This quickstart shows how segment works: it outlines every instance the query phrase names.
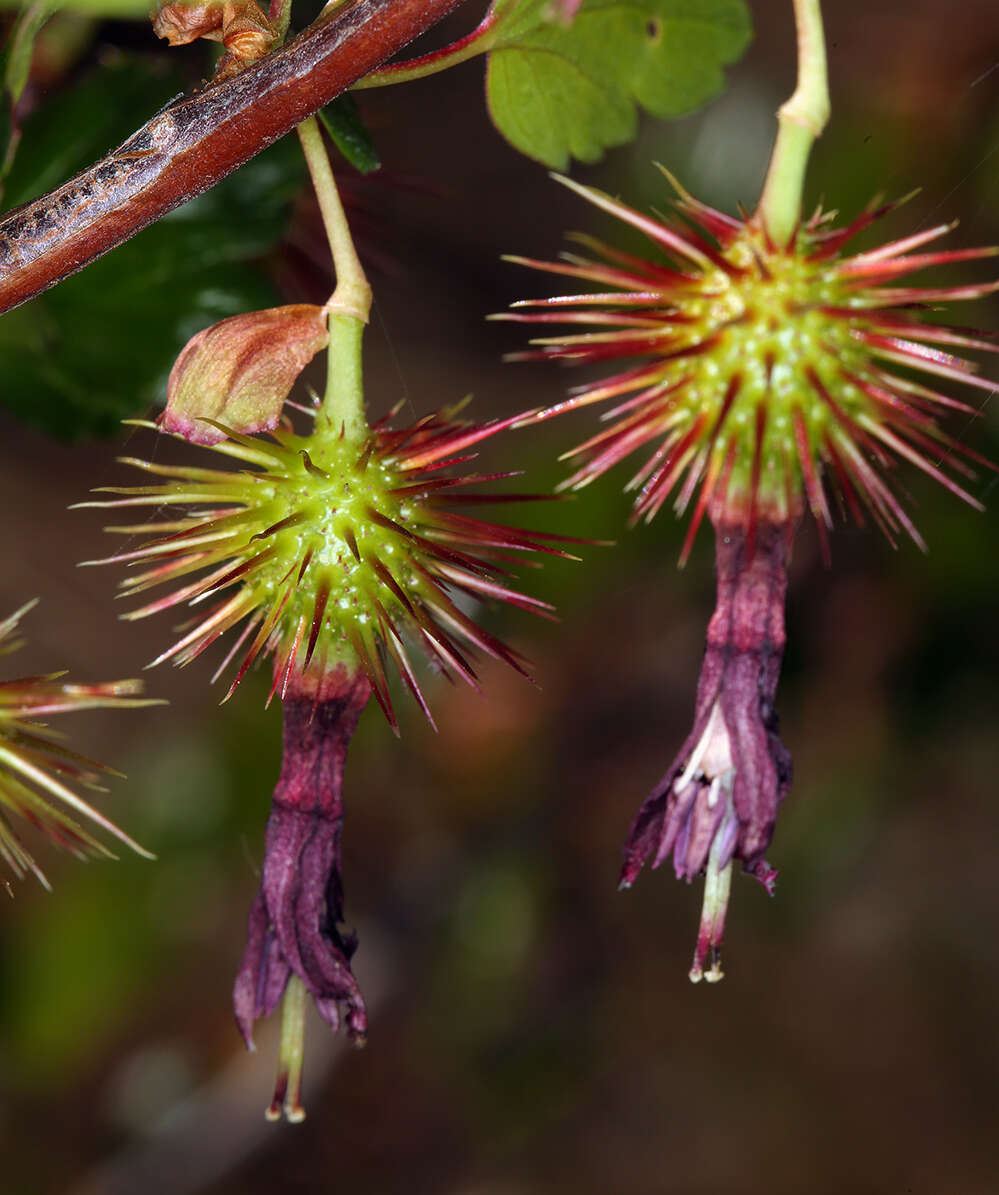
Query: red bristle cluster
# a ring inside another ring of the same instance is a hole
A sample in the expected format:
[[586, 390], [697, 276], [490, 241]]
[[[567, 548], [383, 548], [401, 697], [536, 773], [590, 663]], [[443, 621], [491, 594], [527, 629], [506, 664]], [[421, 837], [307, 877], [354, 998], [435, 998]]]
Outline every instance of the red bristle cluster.
[[530, 553], [568, 555], [558, 544], [565, 538], [471, 517], [456, 506], [529, 500], [531, 495], [494, 495], [465, 488], [513, 476], [508, 473], [454, 474], [481, 441], [510, 426], [516, 418], [472, 426], [436, 412], [405, 428], [393, 428], [387, 416], [359, 443], [320, 426], [307, 438], [278, 428], [268, 441], [236, 434], [211, 448], [255, 467], [243, 472], [168, 467], [135, 460], [128, 462], [168, 480], [160, 485], [111, 491], [121, 496], [98, 506], [202, 507], [184, 517], [157, 524], [110, 528], [128, 534], [153, 534], [142, 546], [109, 559], [130, 564], [157, 563], [123, 584], [128, 595], [196, 573], [195, 579], [126, 617], [135, 618], [180, 605], [194, 606], [219, 597], [158, 660], [187, 664], [238, 623], [244, 626], [215, 676], [240, 657], [229, 696], [260, 654], [272, 654], [275, 662], [273, 693], [285, 694], [293, 675], [311, 670], [322, 673], [346, 657], [359, 663], [393, 728], [396, 724], [387, 677], [393, 666], [429, 719], [430, 711], [407, 653], [407, 642], [417, 642], [442, 673], [478, 686], [468, 647], [500, 660], [527, 675], [522, 656], [478, 625], [455, 599], [460, 593], [476, 600], [491, 599], [551, 617], [551, 607], [509, 585], [507, 564]]
[[611, 398], [619, 402], [602, 416], [607, 426], [567, 455], [580, 463], [565, 485], [580, 488], [644, 447], [653, 451], [627, 486], [636, 492], [634, 518], [652, 518], [672, 495], [678, 512], [694, 511], [685, 557], [702, 516], [743, 524], [752, 539], [758, 519], [790, 523], [806, 502], [824, 532], [833, 522], [827, 487], [858, 522], [870, 515], [892, 541], [900, 529], [922, 543], [891, 479], [899, 460], [909, 461], [975, 507], [981, 504], [951, 474], [974, 478], [969, 462], [988, 465], [985, 459], [945, 433], [936, 421], [944, 410], [976, 415], [975, 408], [909, 375], [911, 370], [993, 392], [995, 384], [977, 375], [974, 364], [938, 346], [996, 352], [995, 334], [928, 324], [920, 314], [941, 301], [977, 300], [997, 290], [998, 282], [939, 287], [885, 285], [921, 269], [993, 257], [995, 247], [914, 253], [952, 230], [945, 224], [850, 257], [839, 256], [849, 240], [898, 204], [868, 210], [842, 230], [829, 226], [830, 217], [818, 210], [785, 249], [775, 247], [758, 217], [735, 220], [680, 192], [677, 220], [654, 220], [592, 189], [562, 179], [587, 199], [638, 229], [666, 255], [666, 263], [646, 260], [579, 237], [601, 261], [568, 254], [565, 262], [511, 259], [532, 268], [593, 283], [600, 292], [524, 301], [502, 318], [539, 326], [563, 323], [595, 330], [541, 338], [514, 359], [545, 359], [587, 364], [638, 362], [573, 390], [570, 397], [534, 415], [539, 420]]

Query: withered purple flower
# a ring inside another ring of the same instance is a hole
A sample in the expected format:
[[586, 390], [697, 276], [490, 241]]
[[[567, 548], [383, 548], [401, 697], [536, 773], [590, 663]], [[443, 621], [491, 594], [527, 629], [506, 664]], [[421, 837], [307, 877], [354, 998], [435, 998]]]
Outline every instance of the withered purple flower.
[[[282, 999], [292, 974], [298, 977], [333, 1031], [343, 1022], [350, 1037], [363, 1045], [367, 1028], [365, 1003], [349, 966], [357, 936], [342, 933], [343, 891], [341, 868], [341, 833], [344, 819], [343, 774], [349, 742], [372, 691], [366, 676], [342, 666], [308, 681], [299, 674], [283, 698], [283, 768], [274, 794], [267, 829], [261, 885], [249, 916], [246, 948], [234, 987], [234, 1013], [248, 1048], [253, 1048], [253, 1021], [269, 1015]], [[280, 1069], [271, 1112], [277, 1117], [288, 1095], [289, 1077], [287, 1063]]]
[[743, 525], [719, 523], [716, 539], [717, 595], [698, 686], [694, 727], [663, 779], [641, 806], [625, 847], [620, 886], [629, 888], [649, 856], [656, 868], [672, 854], [676, 876], [690, 881], [703, 872], [706, 878], [702, 919], [690, 975], [695, 982], [704, 977], [710, 982], [721, 979], [720, 952], [734, 858], [772, 893], [776, 873], [763, 858], [774, 832], [778, 808], [791, 782], [791, 758], [779, 736], [775, 699], [785, 639], [784, 610], [791, 528], [767, 522], [757, 526], [755, 546], [748, 543]]

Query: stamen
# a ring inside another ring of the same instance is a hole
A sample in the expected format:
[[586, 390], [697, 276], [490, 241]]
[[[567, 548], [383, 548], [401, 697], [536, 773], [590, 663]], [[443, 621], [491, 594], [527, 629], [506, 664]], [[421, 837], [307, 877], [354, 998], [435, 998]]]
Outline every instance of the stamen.
[[287, 982], [282, 1000], [281, 1025], [277, 1072], [272, 1102], [265, 1112], [266, 1119], [273, 1122], [280, 1119], [282, 1115], [290, 1123], [302, 1123], [306, 1114], [301, 1102], [301, 1083], [304, 1054], [306, 988], [299, 976], [292, 973]]
[[[713, 779], [731, 768], [731, 753], [728, 744], [728, 733], [718, 704], [715, 702], [705, 728], [683, 772], [674, 785], [674, 789], [678, 794], [695, 778], [699, 771], [701, 762], [712, 748], [717, 752], [722, 766], [717, 768], [711, 768]], [[727, 762], [722, 758], [727, 755]]]
[[730, 891], [732, 868], [731, 858], [722, 868], [718, 866], [723, 835], [719, 833], [712, 844], [707, 866], [701, 920], [693, 962], [689, 975], [691, 982], [697, 983], [704, 979], [709, 983], [715, 983], [721, 980], [724, 974], [721, 967], [721, 950]]

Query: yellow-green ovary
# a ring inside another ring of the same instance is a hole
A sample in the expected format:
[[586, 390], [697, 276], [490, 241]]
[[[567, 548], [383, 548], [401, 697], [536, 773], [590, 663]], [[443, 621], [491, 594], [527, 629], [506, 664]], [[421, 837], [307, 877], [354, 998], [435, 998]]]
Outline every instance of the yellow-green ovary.
[[[282, 599], [290, 581], [294, 587], [280, 622], [283, 635], [292, 634], [303, 616], [311, 624], [319, 591], [328, 589], [324, 632], [352, 622], [360, 629], [378, 622], [376, 601], [390, 613], [403, 613], [399, 599], [378, 575], [372, 561], [380, 561], [408, 597], [415, 597], [427, 584], [411, 565], [412, 549], [406, 536], [372, 519], [372, 511], [408, 530], [414, 519], [412, 499], [402, 500], [390, 491], [401, 483], [398, 473], [374, 456], [363, 470], [359, 467], [360, 446], [346, 441], [324, 447], [306, 439], [289, 446], [288, 469], [283, 477], [272, 473], [260, 477], [259, 518], [245, 540], [242, 554], [248, 557], [273, 546], [274, 554], [249, 582], [259, 607], [269, 607]], [[273, 525], [296, 515], [305, 518], [270, 535], [261, 534]], [[308, 469], [301, 454], [304, 447], [315, 467], [327, 474], [326, 478]], [[306, 557], [310, 560], [300, 580], [299, 575]], [[358, 551], [356, 557], [351, 546], [351, 536]]]
[[[827, 429], [835, 428], [835, 415], [807, 377], [811, 369], [845, 412], [853, 417], [871, 401], [843, 377], [843, 371], [864, 374], [867, 353], [849, 332], [853, 318], [829, 314], [821, 308], [855, 306], [858, 302], [836, 275], [834, 266], [812, 264], [799, 257], [772, 253], [757, 243], [752, 250], [740, 240], [727, 253], [735, 264], [755, 263], [749, 273], [732, 277], [719, 270], [706, 278], [700, 295], [677, 307], [691, 322], [678, 324], [679, 339], [670, 343], [693, 346], [710, 343], [710, 350], [671, 360], [663, 374], [667, 385], [689, 376], [663, 413], [664, 430], [674, 427], [681, 435], [702, 412], [705, 417], [702, 442], [712, 433], [733, 381], [737, 389], [713, 450], [714, 467], [721, 469], [733, 441], [737, 442], [727, 494], [734, 502], [750, 491], [756, 448], [757, 409], [765, 411], [758, 497], [783, 501], [786, 473], [790, 467], [792, 492], [800, 494], [801, 478], [792, 415], [797, 408], [803, 418], [812, 458], [820, 458]], [[858, 305], [857, 320], [864, 318]]]

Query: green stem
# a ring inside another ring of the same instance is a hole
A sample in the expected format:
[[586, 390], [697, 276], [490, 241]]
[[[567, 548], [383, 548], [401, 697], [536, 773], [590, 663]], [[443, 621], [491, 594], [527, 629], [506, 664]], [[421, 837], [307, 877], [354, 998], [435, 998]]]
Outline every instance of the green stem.
[[811, 148], [826, 126], [830, 112], [825, 41], [819, 0], [793, 0], [798, 39], [798, 74], [796, 90], [778, 112], [778, 133], [757, 213], [761, 218], [771, 239], [780, 248], [790, 243], [800, 222], [805, 173]]
[[278, 45], [284, 45], [290, 23], [292, 0], [272, 0], [268, 15], [274, 26]]
[[282, 1001], [280, 1038], [277, 1074], [272, 1102], [266, 1112], [267, 1119], [274, 1121], [280, 1119], [282, 1112], [289, 1123], [299, 1123], [306, 1118], [301, 1102], [301, 1082], [304, 1054], [306, 988], [298, 975], [293, 973], [287, 982]]
[[361, 345], [365, 323], [353, 315], [341, 314], [331, 309], [329, 319], [329, 341], [327, 351], [327, 386], [318, 417], [325, 420], [335, 434], [340, 435], [341, 428], [345, 437], [358, 441], [365, 439], [369, 433], [369, 426], [365, 417]]
[[417, 58], [386, 66], [372, 72], [354, 84], [353, 90], [367, 89], [407, 82], [434, 75], [489, 51], [492, 47], [491, 31], [496, 24], [501, 8], [495, 4], [477, 28], [451, 45]]
[[354, 439], [363, 439], [369, 431], [364, 411], [363, 382], [361, 364], [361, 339], [371, 308], [371, 289], [357, 254], [317, 121], [311, 116], [298, 126], [298, 133], [316, 193], [332, 256], [337, 285], [326, 306], [329, 316], [328, 377], [326, 391], [319, 415], [337, 430]]

